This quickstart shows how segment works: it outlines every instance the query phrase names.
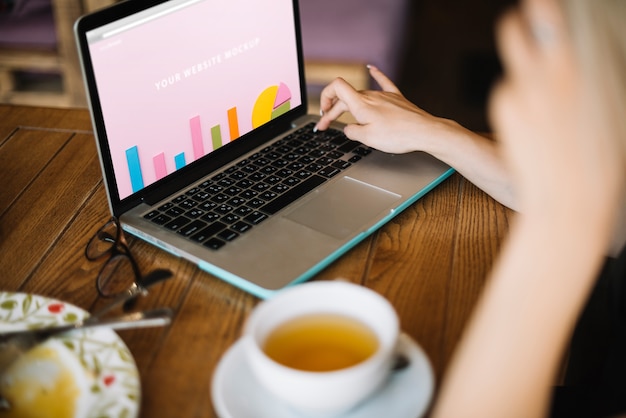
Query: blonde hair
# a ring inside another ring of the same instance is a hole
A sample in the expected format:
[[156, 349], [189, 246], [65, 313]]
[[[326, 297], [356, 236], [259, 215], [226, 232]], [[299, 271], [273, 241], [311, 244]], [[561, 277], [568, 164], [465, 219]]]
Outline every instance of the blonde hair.
[[611, 135], [620, 142], [624, 162], [626, 166], [626, 6], [625, 0], [561, 0], [562, 5], [581, 70], [588, 81], [592, 92], [592, 99], [600, 121], [605, 124], [606, 134]]

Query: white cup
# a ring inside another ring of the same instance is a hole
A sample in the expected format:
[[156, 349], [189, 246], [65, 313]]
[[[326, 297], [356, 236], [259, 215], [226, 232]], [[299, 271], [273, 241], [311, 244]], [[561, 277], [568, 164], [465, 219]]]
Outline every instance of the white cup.
[[[260, 384], [278, 398], [297, 410], [314, 415], [333, 415], [340, 414], [354, 407], [382, 386], [391, 373], [392, 365], [395, 360], [396, 346], [399, 334], [399, 322], [395, 310], [385, 298], [370, 289], [343, 281], [321, 281], [302, 284], [281, 291], [272, 298], [261, 303], [253, 310], [244, 327], [244, 344], [247, 361]], [[264, 343], [270, 333], [280, 325], [295, 318], [312, 314], [335, 314], [356, 319], [374, 332], [378, 340], [378, 347], [371, 356], [355, 365], [335, 370], [319, 372], [306, 371], [288, 367], [270, 358], [263, 350]]]

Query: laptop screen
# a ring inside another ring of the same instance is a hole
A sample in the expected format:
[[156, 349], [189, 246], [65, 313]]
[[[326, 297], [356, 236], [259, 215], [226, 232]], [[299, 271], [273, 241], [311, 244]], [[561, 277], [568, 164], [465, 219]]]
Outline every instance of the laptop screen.
[[293, 0], [275, 0], [268, 2], [241, 0], [172, 0], [88, 32], [87, 39], [119, 198], [123, 199], [195, 161], [292, 109], [302, 104], [293, 4]]

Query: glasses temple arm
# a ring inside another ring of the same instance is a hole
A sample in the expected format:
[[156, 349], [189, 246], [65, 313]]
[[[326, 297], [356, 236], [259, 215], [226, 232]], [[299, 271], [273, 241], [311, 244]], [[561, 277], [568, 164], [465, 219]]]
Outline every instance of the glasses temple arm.
[[163, 269], [157, 269], [152, 271], [126, 291], [118, 296], [110, 303], [92, 313], [88, 319], [84, 322], [96, 321], [108, 312], [123, 304], [125, 308], [141, 294], [145, 294], [150, 287], [171, 277], [173, 273], [169, 270]]

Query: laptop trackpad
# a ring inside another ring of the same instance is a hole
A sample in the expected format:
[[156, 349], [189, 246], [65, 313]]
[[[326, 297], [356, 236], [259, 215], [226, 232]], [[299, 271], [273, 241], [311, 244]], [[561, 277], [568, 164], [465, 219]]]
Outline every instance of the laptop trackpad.
[[285, 216], [288, 218], [323, 233], [339, 239], [345, 239], [355, 232], [359, 232], [369, 226], [369, 223], [382, 213], [388, 211], [401, 196], [388, 191], [348, 177], [344, 177], [333, 184], [319, 192], [317, 196], [298, 207]]

